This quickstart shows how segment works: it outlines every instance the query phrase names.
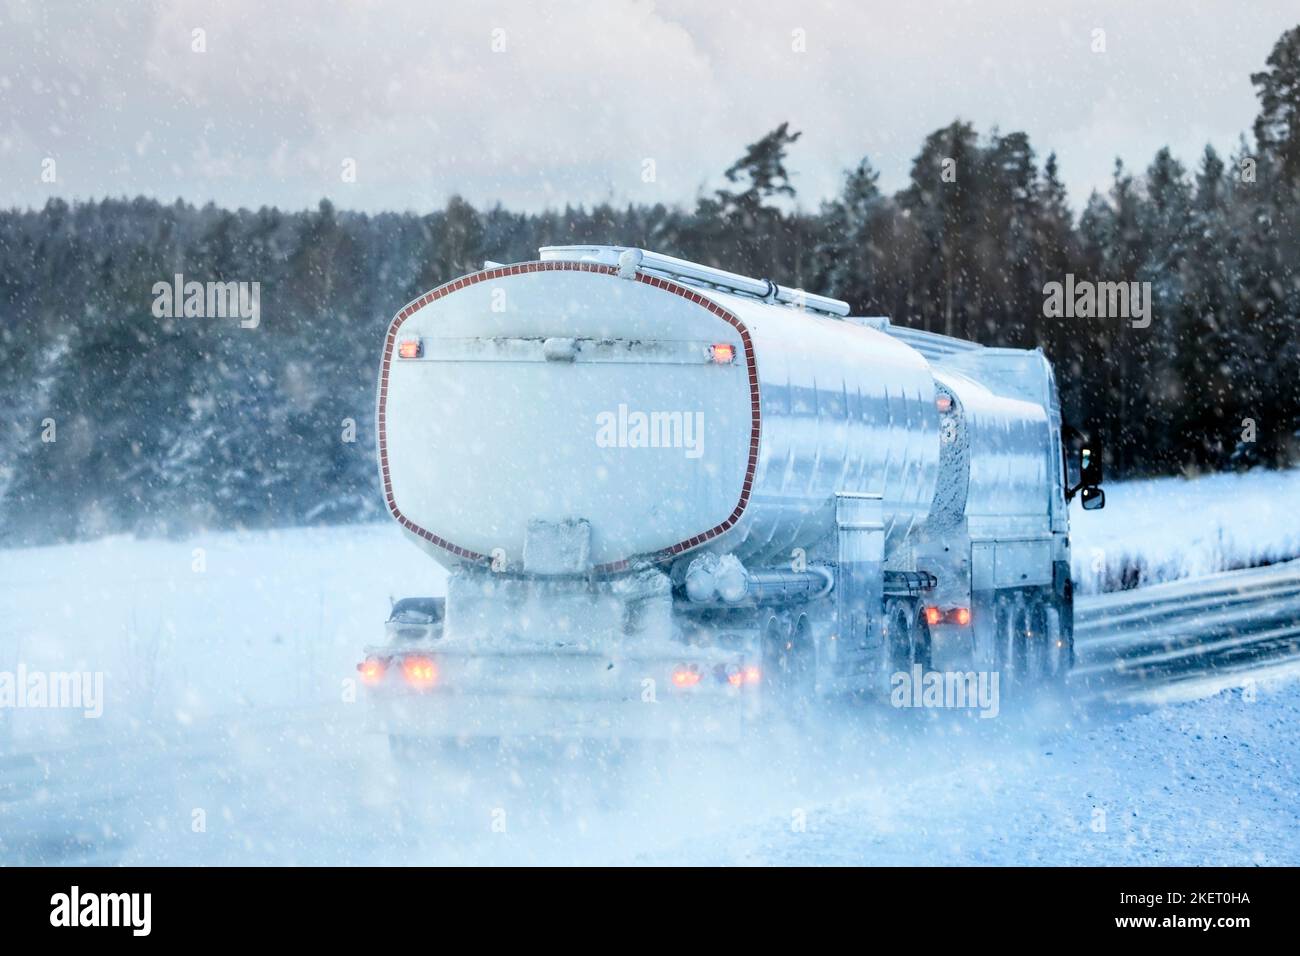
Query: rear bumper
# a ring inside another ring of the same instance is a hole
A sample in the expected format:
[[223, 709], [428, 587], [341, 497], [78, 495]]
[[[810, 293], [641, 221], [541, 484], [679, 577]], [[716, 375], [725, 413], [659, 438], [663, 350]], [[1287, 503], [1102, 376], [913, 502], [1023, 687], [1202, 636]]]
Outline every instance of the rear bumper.
[[530, 738], [576, 740], [640, 740], [696, 742], [734, 742], [741, 738], [746, 718], [741, 700], [663, 700], [655, 702], [574, 699], [431, 692], [419, 695], [385, 695], [372, 698], [367, 727], [374, 732], [423, 738]]
[[[759, 686], [732, 686], [715, 673], [736, 659], [734, 654], [721, 655], [702, 652], [694, 656], [623, 658], [613, 661], [594, 655], [521, 654], [517, 655], [431, 652], [439, 677], [434, 687], [417, 691], [402, 684], [400, 673], [393, 673], [378, 686], [368, 688], [367, 728], [373, 732], [432, 739], [515, 738], [729, 742], [741, 739], [746, 723], [758, 718]], [[698, 667], [703, 676], [696, 686], [674, 687], [670, 674], [683, 663]]]

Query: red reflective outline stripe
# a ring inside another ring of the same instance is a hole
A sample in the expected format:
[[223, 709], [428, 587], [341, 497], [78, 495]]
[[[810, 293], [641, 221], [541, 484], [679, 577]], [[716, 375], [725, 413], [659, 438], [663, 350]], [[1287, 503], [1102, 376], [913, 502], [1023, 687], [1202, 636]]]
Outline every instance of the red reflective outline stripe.
[[[453, 280], [428, 292], [404, 306], [394, 317], [386, 336], [381, 366], [377, 408], [377, 434], [380, 468], [386, 504], [395, 520], [403, 527], [425, 540], [464, 560], [487, 563], [489, 556], [463, 548], [417, 525], [403, 514], [395, 501], [387, 458], [386, 405], [389, 376], [399, 329], [410, 316], [433, 301], [477, 283], [536, 272], [553, 271], [576, 271], [616, 276], [617, 268], [603, 264], [565, 261], [537, 261], [488, 269]], [[638, 273], [635, 280], [687, 299], [726, 321], [738, 331], [744, 352], [751, 396], [751, 438], [745, 477], [737, 504], [728, 518], [709, 530], [673, 545], [649, 557], [659, 560], [665, 560], [712, 540], [735, 526], [747, 507], [753, 486], [759, 455], [761, 428], [760, 394], [751, 334], [738, 316], [697, 292], [666, 279]], [[594, 572], [609, 573], [624, 570], [630, 566], [630, 558], [597, 566]]]

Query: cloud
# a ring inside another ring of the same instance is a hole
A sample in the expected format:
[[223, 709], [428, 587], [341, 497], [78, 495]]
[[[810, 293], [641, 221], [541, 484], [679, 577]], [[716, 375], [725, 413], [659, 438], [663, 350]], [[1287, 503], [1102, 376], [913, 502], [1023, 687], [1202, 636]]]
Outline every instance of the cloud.
[[[1091, 187], [1105, 185], [1116, 154], [1138, 169], [1166, 142], [1191, 163], [1208, 138], [1227, 151], [1255, 116], [1249, 73], [1261, 67], [1274, 39], [1296, 19], [1286, 3], [1254, 3], [1248, 15], [1230, 3], [1187, 4], [1178, 0], [1041, 4], [1009, 0], [790, 5], [762, 0], [723, 6], [688, 0], [570, 0], [566, 2], [252, 2], [130, 4], [119, 10], [98, 2], [30, 3], [0, 3], [0, 204], [41, 205], [48, 196], [150, 195], [236, 205], [311, 206], [324, 195], [346, 208], [429, 210], [457, 192], [475, 202], [529, 209], [599, 201], [690, 202], [746, 145], [784, 119], [806, 132], [790, 158], [803, 203], [810, 206], [836, 189], [843, 170], [869, 154], [890, 188], [901, 185], [924, 134], [960, 115], [981, 128], [1025, 129], [1041, 155], [1057, 149], [1076, 206]], [[41, 161], [56, 158], [58, 182], [41, 182]], [[1106, 53], [1091, 51], [1094, 29], [1106, 30]], [[344, 162], [355, 164], [356, 182], [343, 181]]]

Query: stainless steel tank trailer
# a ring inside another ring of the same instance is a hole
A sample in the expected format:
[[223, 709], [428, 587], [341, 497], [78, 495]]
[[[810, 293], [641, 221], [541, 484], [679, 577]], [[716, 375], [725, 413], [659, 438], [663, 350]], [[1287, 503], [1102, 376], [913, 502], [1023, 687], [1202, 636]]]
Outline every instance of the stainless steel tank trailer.
[[394, 604], [385, 640], [369, 648], [359, 667], [377, 727], [396, 738], [495, 737], [735, 738], [756, 721], [827, 695], [887, 693], [892, 674], [966, 667], [1000, 673], [1002, 687], [1060, 682], [1074, 660], [1067, 502], [1079, 492], [1088, 511], [1105, 503], [1096, 448], [1068, 461], [1053, 370], [1041, 351], [994, 348], [850, 314], [847, 303], [639, 249], [613, 246], [543, 247], [538, 261], [486, 267], [422, 295], [395, 315], [384, 342], [377, 400], [378, 460], [386, 507], [410, 540], [449, 571], [445, 598], [407, 598]]

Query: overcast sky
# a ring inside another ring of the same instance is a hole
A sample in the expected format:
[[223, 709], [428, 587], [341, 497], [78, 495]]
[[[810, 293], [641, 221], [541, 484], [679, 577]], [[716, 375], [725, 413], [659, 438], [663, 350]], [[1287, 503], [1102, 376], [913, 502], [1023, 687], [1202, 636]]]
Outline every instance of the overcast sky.
[[[751, 142], [784, 119], [804, 133], [788, 159], [803, 206], [811, 207], [837, 189], [843, 171], [867, 154], [890, 190], [903, 184], [923, 136], [959, 116], [980, 129], [1026, 130], [1041, 159], [1055, 149], [1076, 210], [1093, 187], [1106, 188], [1115, 156], [1142, 169], [1165, 143], [1191, 166], [1207, 141], [1230, 153], [1257, 113], [1249, 73], [1260, 69], [1279, 34], [1300, 22], [1297, 0], [932, 0], [714, 3], [709, 0], [526, 0], [519, 2], [260, 0], [151, 3], [0, 0], [0, 206], [41, 206], [51, 195], [73, 198], [142, 194], [235, 206], [312, 207], [324, 195], [345, 209], [430, 211], [452, 194], [527, 210], [599, 201], [690, 202]], [[1098, 30], [1104, 30], [1105, 52], [1093, 52]], [[56, 180], [41, 180], [51, 158]]]

